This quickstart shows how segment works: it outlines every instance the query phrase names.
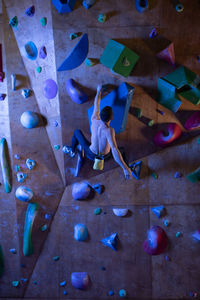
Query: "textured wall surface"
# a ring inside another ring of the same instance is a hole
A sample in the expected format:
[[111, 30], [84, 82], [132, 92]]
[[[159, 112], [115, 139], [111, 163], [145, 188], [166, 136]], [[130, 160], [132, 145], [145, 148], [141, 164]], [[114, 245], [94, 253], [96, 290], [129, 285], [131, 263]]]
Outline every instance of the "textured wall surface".
[[[5, 0], [0, 2], [0, 41], [2, 45], [4, 80], [0, 85], [0, 92], [6, 95], [5, 100], [0, 102], [0, 138], [7, 138], [12, 172], [13, 189], [9, 195], [4, 192], [2, 173], [0, 172], [0, 244], [3, 248], [5, 271], [0, 280], [0, 299], [107, 299], [109, 290], [113, 290], [115, 294], [112, 298], [119, 299], [119, 289], [126, 289], [128, 299], [188, 299], [190, 291], [200, 295], [200, 272], [199, 243], [192, 238], [192, 233], [199, 228], [200, 203], [199, 198], [200, 186], [186, 180], [186, 175], [200, 166], [200, 145], [198, 136], [200, 131], [187, 132], [183, 126], [187, 118], [200, 107], [184, 100], [179, 111], [175, 114], [155, 102], [158, 78], [171, 72], [176, 68], [156, 58], [156, 54], [172, 41], [175, 47], [176, 67], [183, 65], [200, 75], [200, 66], [196, 57], [199, 53], [199, 15], [200, 5], [198, 1], [183, 1], [185, 10], [178, 14], [170, 1], [151, 1], [149, 9], [143, 14], [137, 13], [134, 0], [97, 0], [92, 9], [86, 10], [78, 0], [73, 11], [68, 14], [59, 14], [50, 0]], [[125, 131], [117, 135], [118, 146], [124, 147], [128, 162], [140, 159], [143, 161], [140, 180], [125, 181], [122, 169], [111, 159], [106, 161], [103, 172], [93, 171], [91, 161], [86, 160], [77, 179], [72, 174], [76, 164], [76, 158], [72, 159], [62, 153], [62, 145], [71, 145], [71, 139], [74, 129], [80, 128], [89, 139], [90, 135], [87, 111], [93, 104], [97, 84], [108, 84], [105, 94], [109, 92], [124, 81], [132, 85], [135, 89]], [[84, 33], [88, 33], [89, 43], [88, 58], [99, 60], [110, 38], [114, 39], [139, 54], [140, 58], [128, 79], [114, 73], [99, 63], [92, 67], [87, 67], [84, 63], [72, 71], [56, 72], [59, 66], [72, 50]], [[15, 198], [15, 190], [20, 184], [16, 178], [17, 166], [28, 176], [23, 184], [34, 191], [33, 201], [38, 203], [39, 207], [33, 228], [34, 255], [25, 258], [22, 253], [24, 225], [27, 204]], [[152, 257], [144, 252], [143, 245], [148, 229], [154, 225], [158, 225], [165, 229], [170, 241], [169, 247], [164, 254]], [[152, 141], [154, 134], [168, 122], [177, 122], [183, 130], [183, 136], [171, 146], [161, 151]], [[95, 194], [90, 199], [83, 201], [73, 201], [71, 192], [73, 182], [85, 180], [91, 185], [99, 183], [106, 187], [102, 195]], [[70, 77], [78, 82], [89, 96], [89, 101], [81, 105], [74, 103], [66, 93], [65, 83]], [[92, 283], [87, 291], [76, 290], [71, 286], [70, 277], [72, 272], [88, 272]], [[39, 127], [32, 129], [24, 129], [20, 123], [20, 115], [29, 109], [42, 115]], [[39, 50], [42, 45], [46, 46], [47, 56], [44, 60], [39, 57], [32, 62], [24, 55], [24, 45], [29, 41], [33, 41]], [[43, 90], [44, 81], [50, 78], [57, 82], [58, 92], [55, 98], [49, 100], [44, 97]], [[73, 237], [73, 227], [78, 223], [83, 223], [88, 227], [89, 237], [86, 242], [78, 242]], [[116, 232], [119, 237], [119, 245], [117, 253], [103, 245], [100, 240]], [[152, 212], [151, 207], [161, 205], [166, 207], [167, 215], [159, 220]], [[113, 215], [112, 208], [129, 208], [129, 213], [124, 219]], [[32, 170], [28, 170], [25, 162], [27, 158], [35, 159], [37, 166]], [[35, 14], [32, 18], [25, 15], [25, 9], [35, 4]], [[20, 92], [24, 88], [30, 88], [32, 92], [30, 98], [24, 99]], [[9, 25], [9, 19], [18, 16], [18, 27], [13, 29]], [[97, 21], [99, 13], [106, 13], [107, 19], [103, 25]], [[16, 74], [16, 90], [12, 92], [11, 83], [11, 74]], [[153, 39], [149, 39], [149, 34], [155, 26], [159, 35]], [[142, 116], [139, 120], [135, 115], [136, 108], [142, 108]], [[43, 28], [39, 20], [43, 17], [47, 17], [47, 25]], [[69, 37], [70, 33], [79, 33], [79, 37], [71, 41]], [[102, 213], [96, 216], [93, 211], [98, 207], [102, 207]], [[163, 222], [167, 219], [172, 223], [169, 227], [165, 227]], [[17, 288], [12, 286], [12, 281], [21, 281]], [[182, 178], [174, 178], [175, 172], [181, 172]], [[152, 128], [146, 125], [152, 118], [154, 122]], [[152, 172], [158, 173], [158, 179], [153, 179]], [[180, 238], [175, 237], [178, 230], [183, 234]], [[9, 252], [11, 248], [16, 248], [16, 255]], [[47, 224], [47, 230], [43, 232], [40, 227]], [[66, 287], [59, 286], [61, 281], [66, 281]], [[38, 66], [42, 67], [41, 74], [36, 71]], [[56, 256], [61, 257], [57, 262], [52, 259]], [[170, 262], [165, 259], [166, 255], [170, 257]], [[56, 150], [54, 145], [59, 145], [60, 149]], [[162, 110], [164, 115], [160, 114], [157, 109]], [[19, 155], [21, 159], [16, 159], [15, 154]]]

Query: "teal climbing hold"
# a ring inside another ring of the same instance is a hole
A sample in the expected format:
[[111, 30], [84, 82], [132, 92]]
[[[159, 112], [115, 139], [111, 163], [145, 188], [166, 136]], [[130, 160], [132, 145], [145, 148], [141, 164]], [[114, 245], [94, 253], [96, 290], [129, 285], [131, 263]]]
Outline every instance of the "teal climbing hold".
[[72, 40], [78, 37], [78, 34], [74, 33], [70, 33], [70, 40]]
[[59, 150], [60, 149], [60, 145], [54, 145], [54, 149], [57, 150]]
[[54, 256], [53, 259], [55, 261], [57, 261], [61, 258], [58, 256]]
[[37, 73], [41, 73], [42, 69], [41, 65], [40, 67], [39, 65], [36, 69]]
[[106, 21], [106, 16], [107, 15], [100, 13], [98, 17], [98, 22], [103, 23]]
[[192, 183], [196, 183], [196, 182], [200, 181], [200, 167], [198, 168], [194, 171], [186, 176], [188, 180], [192, 182]]
[[9, 24], [10, 25], [12, 26], [10, 27], [17, 27], [18, 23], [18, 19], [17, 16], [14, 16], [14, 17], [10, 19]]
[[39, 229], [43, 232], [47, 230], [47, 225], [45, 224]]
[[96, 208], [94, 211], [95, 216], [96, 215], [100, 215], [102, 211], [102, 209], [100, 208]]
[[36, 203], [29, 203], [28, 207], [27, 208], [25, 220], [24, 231], [23, 249], [23, 252], [24, 256], [28, 256], [32, 254], [33, 254], [33, 250], [32, 235], [32, 229], [34, 221], [38, 208], [38, 204]]
[[46, 26], [47, 22], [47, 18], [46, 17], [42, 17], [40, 20], [40, 22], [43, 27]]
[[14, 287], [18, 287], [20, 282], [18, 281], [12, 281], [12, 286]]

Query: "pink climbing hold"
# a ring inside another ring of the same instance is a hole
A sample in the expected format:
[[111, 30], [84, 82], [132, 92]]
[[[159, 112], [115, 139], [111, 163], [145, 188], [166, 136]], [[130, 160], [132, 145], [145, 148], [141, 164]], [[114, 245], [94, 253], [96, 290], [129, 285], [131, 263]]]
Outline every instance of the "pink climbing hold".
[[194, 112], [186, 122], [184, 126], [186, 128], [184, 129], [191, 130], [195, 129], [200, 128], [200, 111], [195, 111], [197, 112]]
[[175, 123], [169, 123], [166, 129], [167, 133], [167, 136], [163, 131], [163, 130], [158, 131], [155, 135], [153, 139], [154, 142], [156, 146], [163, 147], [167, 146], [168, 145], [180, 137], [182, 133], [182, 131], [179, 125]]
[[174, 45], [172, 42], [171, 44], [156, 55], [158, 58], [163, 60], [167, 62], [172, 65], [175, 65], [175, 60]]
[[164, 230], [159, 226], [153, 226], [148, 232], [147, 241], [146, 239], [143, 246], [145, 251], [146, 252], [150, 255], [158, 255], [164, 252], [168, 244], [168, 238]]

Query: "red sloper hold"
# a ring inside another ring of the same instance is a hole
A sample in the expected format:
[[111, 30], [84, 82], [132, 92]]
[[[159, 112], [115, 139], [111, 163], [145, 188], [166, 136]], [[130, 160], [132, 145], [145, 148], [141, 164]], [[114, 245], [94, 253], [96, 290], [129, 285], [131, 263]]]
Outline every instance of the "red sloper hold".
[[174, 45], [172, 42], [168, 47], [163, 50], [156, 55], [157, 57], [164, 60], [170, 64], [175, 65], [175, 60]]
[[175, 123], [171, 123], [167, 126], [166, 130], [168, 134], [166, 136], [165, 134], [162, 130], [158, 131], [155, 135], [153, 139], [154, 142], [156, 146], [163, 147], [164, 147], [168, 145], [180, 137], [182, 133], [182, 131], [179, 125]]
[[194, 112], [186, 122], [184, 126], [187, 130], [190, 130], [200, 128], [200, 111], [196, 111], [198, 112]]
[[148, 231], [148, 235], [147, 240], [144, 241], [144, 245], [143, 245], [145, 252], [146, 252], [150, 255], [158, 255], [164, 252], [168, 244], [168, 238], [164, 230], [159, 226], [154, 226]]

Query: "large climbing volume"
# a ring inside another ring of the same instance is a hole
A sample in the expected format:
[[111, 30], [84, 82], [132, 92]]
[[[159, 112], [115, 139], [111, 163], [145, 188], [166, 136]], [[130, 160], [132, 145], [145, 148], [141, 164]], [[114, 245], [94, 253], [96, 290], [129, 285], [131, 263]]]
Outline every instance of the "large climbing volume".
[[3, 82], [3, 69], [2, 54], [2, 46], [0, 43], [0, 82]]

